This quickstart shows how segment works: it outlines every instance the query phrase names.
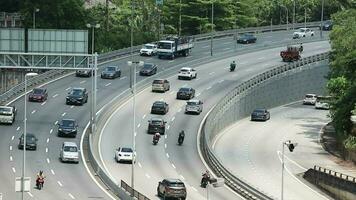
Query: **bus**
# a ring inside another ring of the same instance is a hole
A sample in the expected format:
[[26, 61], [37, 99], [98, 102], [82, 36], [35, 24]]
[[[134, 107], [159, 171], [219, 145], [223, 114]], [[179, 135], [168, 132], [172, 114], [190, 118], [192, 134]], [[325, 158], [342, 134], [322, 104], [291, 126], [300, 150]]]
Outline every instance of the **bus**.
[[317, 96], [315, 106], [316, 109], [324, 109], [328, 110], [330, 109], [330, 105], [332, 98], [331, 96]]

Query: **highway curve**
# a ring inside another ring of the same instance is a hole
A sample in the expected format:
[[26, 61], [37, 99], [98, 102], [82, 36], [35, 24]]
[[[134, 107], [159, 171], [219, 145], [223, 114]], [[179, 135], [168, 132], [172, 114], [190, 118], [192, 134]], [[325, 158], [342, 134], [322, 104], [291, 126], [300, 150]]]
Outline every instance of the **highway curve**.
[[[65, 96], [71, 87], [84, 87], [90, 90], [90, 79], [73, 77], [75, 76], [71, 75], [44, 86], [48, 88], [49, 94], [48, 100], [44, 103], [28, 103], [28, 132], [36, 134], [38, 141], [38, 147], [37, 151], [28, 151], [27, 158], [26, 176], [30, 176], [32, 179], [31, 191], [26, 195], [26, 199], [111, 199], [105, 192], [97, 187], [95, 183], [88, 175], [82, 161], [78, 165], [74, 164], [66, 164], [59, 162], [59, 153], [60, 147], [63, 141], [74, 141], [80, 143], [81, 133], [89, 119], [89, 103], [82, 106], [71, 106], [65, 105]], [[17, 107], [18, 111], [16, 122], [11, 126], [0, 125], [0, 130], [2, 138], [0, 141], [0, 167], [3, 171], [0, 175], [0, 193], [2, 193], [4, 199], [18, 199], [20, 194], [14, 192], [15, 184], [15, 177], [21, 177], [22, 159], [22, 151], [17, 149], [18, 139], [22, 133], [23, 127], [23, 120], [24, 104], [23, 97], [11, 103]], [[128, 72], [128, 68], [126, 64], [129, 59], [124, 58], [110, 63], [110, 65], [114, 65], [118, 64], [122, 70], [122, 78], [114, 80], [98, 80], [98, 108], [100, 108], [129, 87]], [[159, 65], [159, 71], [187, 62], [200, 58], [209, 56], [209, 41], [197, 42], [191, 56], [184, 58], [178, 58], [172, 61], [164, 60], [159, 60], [155, 58], [133, 56], [135, 60], [142, 60], [146, 62], [153, 62]], [[56, 136], [56, 122], [63, 118], [71, 118], [76, 119], [79, 125], [79, 133], [75, 139], [69, 138], [60, 138]], [[258, 36], [258, 41], [256, 45], [265, 45], [269, 44], [273, 41], [286, 41], [290, 39], [291, 32], [283, 32], [265, 33]], [[214, 51], [217, 57], [228, 53], [232, 54], [234, 48], [234, 44], [231, 38], [223, 38], [214, 41]], [[35, 174], [40, 170], [44, 170], [46, 177], [45, 185], [43, 190], [39, 191], [33, 188], [34, 184]], [[142, 80], [142, 77], [138, 77], [138, 81]], [[111, 149], [110, 156], [114, 155]], [[180, 159], [177, 157], [172, 157], [172, 159]], [[237, 48], [243, 48], [241, 44]]]
[[[246, 54], [198, 66], [198, 79], [190, 81], [178, 80], [176, 74], [168, 78], [171, 84], [171, 91], [164, 93], [152, 93], [150, 87], [138, 94], [136, 100], [137, 128], [136, 133], [137, 163], [135, 169], [135, 188], [152, 199], [157, 199], [156, 192], [157, 183], [164, 178], [179, 178], [183, 180], [188, 187], [188, 199], [206, 199], [206, 190], [199, 188], [201, 173], [205, 171], [205, 167], [200, 158], [197, 151], [197, 140], [196, 136], [199, 124], [204, 116], [211, 107], [238, 83], [241, 83], [256, 74], [282, 63], [279, 54], [280, 50], [286, 47], [280, 47]], [[114, 161], [114, 150], [120, 146], [131, 146], [132, 136], [132, 121], [130, 120], [132, 115], [132, 99], [121, 106], [109, 119], [102, 131], [102, 136], [100, 142], [100, 150], [101, 160], [109, 173], [118, 183], [121, 179], [130, 184], [130, 179], [131, 165], [127, 164], [119, 164]], [[151, 105], [155, 100], [165, 100], [169, 105], [170, 112], [161, 117], [167, 121], [167, 133], [157, 146], [152, 145], [152, 135], [147, 134], [147, 120], [156, 115], [149, 114]], [[185, 101], [175, 99], [177, 90], [184, 86], [192, 86], [196, 91], [196, 98], [204, 101], [204, 111], [199, 115], [188, 115], [184, 114], [184, 109]], [[327, 41], [304, 44], [305, 50], [302, 56], [308, 56], [327, 51], [331, 48]], [[239, 197], [224, 187], [211, 189], [209, 196], [213, 199], [239, 199]], [[183, 129], [186, 133], [186, 139], [183, 146], [178, 146], [177, 143], [178, 132]], [[228, 66], [232, 59], [238, 60], [238, 66], [236, 72], [228, 72]]]

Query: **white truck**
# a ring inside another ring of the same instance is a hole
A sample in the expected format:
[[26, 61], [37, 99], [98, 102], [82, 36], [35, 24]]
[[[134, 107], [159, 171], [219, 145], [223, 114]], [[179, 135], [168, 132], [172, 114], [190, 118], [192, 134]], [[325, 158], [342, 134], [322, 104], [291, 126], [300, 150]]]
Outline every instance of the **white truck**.
[[13, 124], [13, 123], [15, 120], [16, 112], [16, 108], [12, 106], [0, 106], [0, 123]]
[[181, 55], [186, 56], [188, 56], [191, 50], [194, 46], [193, 39], [192, 37], [180, 37], [174, 36], [176, 37], [167, 37], [166, 40], [162, 40], [158, 42], [158, 47], [157, 52], [158, 58], [164, 58], [164, 57], [168, 58], [173, 59], [177, 56]]

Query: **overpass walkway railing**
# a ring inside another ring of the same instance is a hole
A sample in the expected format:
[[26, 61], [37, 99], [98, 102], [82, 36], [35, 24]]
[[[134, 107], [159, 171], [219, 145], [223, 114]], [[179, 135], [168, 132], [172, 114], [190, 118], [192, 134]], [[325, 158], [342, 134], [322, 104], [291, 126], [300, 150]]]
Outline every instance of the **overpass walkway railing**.
[[209, 167], [219, 177], [224, 178], [227, 186], [247, 199], [259, 199], [268, 200], [274, 198], [259, 189], [232, 172], [232, 170], [228, 169], [214, 152], [212, 145], [218, 134], [226, 128], [242, 118], [249, 116], [252, 110], [259, 107], [269, 108], [282, 105], [291, 102], [301, 99], [303, 95], [310, 91], [319, 92], [324, 91], [326, 80], [324, 76], [327, 74], [328, 66], [329, 53], [327, 52], [304, 58], [296, 62], [284, 64], [262, 73], [255, 76], [243, 83], [237, 86], [215, 105], [206, 117], [202, 124], [200, 131], [199, 146], [201, 154]]

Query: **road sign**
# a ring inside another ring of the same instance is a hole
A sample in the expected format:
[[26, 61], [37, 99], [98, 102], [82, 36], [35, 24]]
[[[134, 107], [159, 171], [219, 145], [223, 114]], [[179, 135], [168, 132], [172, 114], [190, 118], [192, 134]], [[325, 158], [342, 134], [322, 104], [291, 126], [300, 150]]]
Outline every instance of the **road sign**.
[[[15, 182], [15, 191], [18, 192], [22, 192], [22, 177], [16, 177]], [[24, 177], [24, 192], [28, 192], [30, 191], [31, 177]]]
[[163, 5], [163, 0], [156, 0], [156, 5]]

